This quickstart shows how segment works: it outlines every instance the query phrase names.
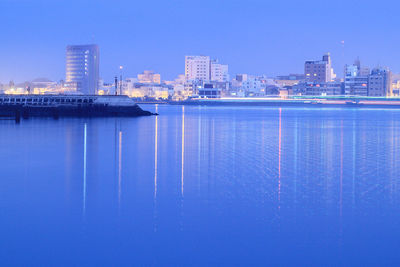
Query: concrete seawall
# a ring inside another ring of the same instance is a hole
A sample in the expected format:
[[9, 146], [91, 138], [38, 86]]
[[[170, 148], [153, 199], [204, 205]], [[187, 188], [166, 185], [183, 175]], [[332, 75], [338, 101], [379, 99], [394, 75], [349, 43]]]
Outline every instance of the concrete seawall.
[[14, 96], [6, 95], [0, 95], [0, 117], [15, 117], [16, 122], [22, 118], [37, 117], [51, 117], [55, 118], [64, 117], [131, 117], [156, 115], [139, 107], [134, 101], [125, 96], [77, 96], [55, 95], [48, 96], [44, 95], [18, 95]]
[[255, 100], [250, 98], [251, 99], [243, 99], [239, 100], [231, 99], [198, 99], [182, 101], [172, 101], [168, 104], [179, 105], [194, 105], [217, 106], [243, 106], [288, 107], [319, 108], [381, 108], [400, 109], [400, 100], [370, 100], [366, 99], [358, 100], [326, 99], [312, 99], [308, 100], [294, 99], [259, 99]]

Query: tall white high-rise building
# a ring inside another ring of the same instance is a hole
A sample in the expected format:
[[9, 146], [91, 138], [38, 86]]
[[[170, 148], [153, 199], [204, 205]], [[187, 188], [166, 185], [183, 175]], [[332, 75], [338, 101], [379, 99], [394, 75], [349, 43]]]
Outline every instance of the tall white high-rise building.
[[216, 61], [212, 61], [211, 64], [211, 81], [224, 82], [230, 81], [229, 80], [229, 76], [228, 65], [220, 64]]
[[209, 81], [210, 79], [210, 57], [208, 56], [186, 56], [185, 59], [185, 77], [187, 81], [192, 81], [196, 80], [205, 81]]
[[97, 45], [71, 45], [67, 46], [66, 53], [66, 85], [70, 87], [74, 87], [76, 90], [85, 94], [93, 95], [97, 93], [98, 89], [99, 79], [99, 49]]

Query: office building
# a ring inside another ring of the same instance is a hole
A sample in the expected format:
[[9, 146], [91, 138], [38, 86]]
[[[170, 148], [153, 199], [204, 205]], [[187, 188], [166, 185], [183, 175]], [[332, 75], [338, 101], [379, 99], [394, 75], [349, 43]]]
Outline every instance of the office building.
[[197, 81], [195, 80], [206, 82], [210, 80], [210, 57], [208, 56], [186, 56], [185, 59], [185, 75], [186, 81]]
[[329, 82], [325, 83], [309, 82], [303, 82], [292, 86], [292, 88], [295, 95], [317, 96], [330, 96], [341, 95], [343, 90], [343, 84], [340, 82]]
[[361, 68], [361, 64], [358, 58], [353, 65], [345, 65], [344, 91], [345, 95], [364, 96], [368, 96], [369, 69], [370, 68]]
[[331, 63], [330, 54], [328, 53], [324, 55], [323, 56], [322, 60], [316, 61], [306, 61], [305, 64], [305, 80], [308, 82], [316, 82], [318, 83], [331, 82], [334, 75], [333, 70], [331, 66]]
[[215, 86], [213, 84], [205, 83], [203, 87], [199, 88], [198, 93], [199, 97], [202, 98], [220, 98], [222, 89]]
[[370, 77], [369, 75], [368, 90], [368, 95], [377, 97], [392, 96], [391, 71], [387, 68], [376, 68], [371, 71]]
[[185, 77], [186, 81], [191, 82], [197, 82], [199, 81], [204, 83], [209, 81], [222, 82], [228, 82], [229, 80], [228, 65], [218, 63], [218, 60], [213, 60], [208, 56], [185, 56]]
[[97, 45], [73, 45], [67, 46], [66, 53], [66, 87], [73, 88], [77, 91], [86, 94], [92, 95], [96, 94], [98, 90], [99, 76], [99, 49]]
[[211, 81], [221, 82], [225, 82], [229, 81], [229, 76], [228, 65], [220, 64], [219, 64], [217, 60], [215, 60], [211, 62]]

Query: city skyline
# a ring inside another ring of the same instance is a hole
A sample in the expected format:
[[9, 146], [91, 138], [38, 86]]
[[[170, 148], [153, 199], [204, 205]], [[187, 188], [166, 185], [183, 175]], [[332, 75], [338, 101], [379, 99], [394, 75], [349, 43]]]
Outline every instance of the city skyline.
[[[117, 1], [113, 6], [101, 0], [94, 4], [87, 1], [59, 3], [44, 0], [32, 2], [21, 0], [16, 1], [2, 1], [0, 7], [3, 11], [3, 38], [0, 53], [0, 82], [6, 83], [12, 80], [20, 82], [40, 77], [47, 77], [53, 80], [63, 79], [65, 62], [64, 53], [67, 44], [97, 43], [101, 49], [100, 76], [105, 80], [112, 80], [120, 65], [124, 66], [124, 73], [135, 74], [149, 68], [161, 74], [167, 80], [171, 80], [184, 72], [183, 58], [187, 55], [208, 55], [230, 65], [230, 74], [241, 73], [264, 74], [271, 76], [302, 72], [304, 60], [312, 60], [323, 53], [330, 52], [332, 57], [332, 65], [339, 77], [343, 76], [342, 67], [346, 64], [351, 64], [357, 56], [367, 65], [373, 67], [379, 65], [389, 66], [395, 74], [400, 71], [400, 67], [395, 56], [396, 50], [394, 44], [398, 42], [399, 37], [388, 32], [394, 32], [398, 25], [394, 15], [388, 12], [386, 6], [379, 6], [368, 1], [360, 3], [339, 1], [327, 7], [317, 1], [300, 2], [296, 1], [287, 1], [283, 3], [265, 3], [261, 1], [251, 1], [245, 4], [235, 1], [227, 1], [194, 3], [178, 1], [167, 3], [158, 1], [150, 3], [133, 3], [126, 1]], [[36, 19], [29, 19], [32, 13], [40, 14]], [[350, 21], [360, 21], [362, 25], [355, 23], [352, 28]], [[198, 19], [193, 18], [193, 13], [199, 13]], [[391, 7], [395, 8], [400, 4], [392, 3]], [[105, 19], [112, 15], [113, 21]], [[334, 14], [340, 14], [337, 19]]]

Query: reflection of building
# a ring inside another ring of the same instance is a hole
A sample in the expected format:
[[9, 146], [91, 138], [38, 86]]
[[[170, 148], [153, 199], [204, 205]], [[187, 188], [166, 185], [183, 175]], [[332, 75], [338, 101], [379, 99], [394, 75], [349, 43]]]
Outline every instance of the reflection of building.
[[73, 45], [71, 46], [67, 46], [66, 57], [66, 87], [70, 87], [74, 84], [76, 90], [84, 94], [96, 94], [98, 90], [99, 74], [99, 49], [97, 45]]
[[153, 73], [155, 72], [150, 70], [145, 70], [142, 74], [138, 74], [137, 76], [139, 84], [140, 83], [151, 83], [160, 84], [161, 82], [161, 78], [160, 74]]
[[332, 81], [333, 71], [331, 64], [330, 54], [328, 53], [323, 56], [322, 60], [318, 61], [306, 61], [305, 64], [305, 75], [306, 81], [311, 82], [328, 82]]

